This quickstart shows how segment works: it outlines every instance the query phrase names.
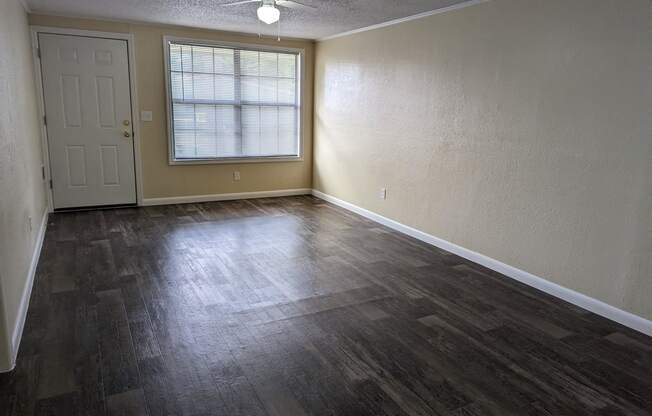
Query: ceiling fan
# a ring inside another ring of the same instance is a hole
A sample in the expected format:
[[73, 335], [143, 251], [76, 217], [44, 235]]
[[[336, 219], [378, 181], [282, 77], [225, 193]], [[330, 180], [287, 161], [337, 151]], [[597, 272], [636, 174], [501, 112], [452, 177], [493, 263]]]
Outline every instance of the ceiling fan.
[[259, 20], [267, 24], [271, 24], [279, 21], [280, 15], [280, 11], [276, 6], [295, 9], [316, 9], [316, 7], [308, 5], [292, 0], [244, 0], [238, 1], [232, 3], [222, 4], [222, 6], [233, 6], [258, 2], [262, 4], [257, 10], [257, 15]]

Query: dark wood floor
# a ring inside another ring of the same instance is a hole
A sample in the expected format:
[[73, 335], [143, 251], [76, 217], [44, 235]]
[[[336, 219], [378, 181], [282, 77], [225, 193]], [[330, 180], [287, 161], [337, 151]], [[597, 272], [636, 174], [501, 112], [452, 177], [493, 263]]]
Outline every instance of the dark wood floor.
[[0, 377], [0, 415], [280, 415], [650, 415], [652, 410], [652, 339], [524, 286], [488, 270], [311, 197], [285, 198], [54, 214], [50, 219], [16, 369]]

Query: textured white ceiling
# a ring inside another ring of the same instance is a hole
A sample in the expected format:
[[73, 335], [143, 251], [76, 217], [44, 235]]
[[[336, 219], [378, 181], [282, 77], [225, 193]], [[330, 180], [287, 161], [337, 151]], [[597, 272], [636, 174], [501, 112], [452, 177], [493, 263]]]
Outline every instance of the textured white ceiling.
[[[160, 23], [250, 33], [261, 33], [265, 35], [276, 35], [276, 25], [259, 24], [256, 17], [257, 3], [226, 7], [219, 6], [237, 0], [26, 0], [33, 13], [47, 13], [61, 15]], [[281, 36], [316, 39], [392, 20], [438, 9], [467, 1], [468, 0], [299, 0], [317, 8], [313, 10], [281, 8]]]

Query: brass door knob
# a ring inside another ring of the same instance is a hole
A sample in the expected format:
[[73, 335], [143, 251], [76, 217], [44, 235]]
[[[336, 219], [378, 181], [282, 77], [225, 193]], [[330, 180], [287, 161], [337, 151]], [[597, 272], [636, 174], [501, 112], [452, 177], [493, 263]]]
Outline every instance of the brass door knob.
[[123, 135], [126, 139], [127, 138], [131, 137], [131, 133], [130, 132], [125, 130], [123, 133]]

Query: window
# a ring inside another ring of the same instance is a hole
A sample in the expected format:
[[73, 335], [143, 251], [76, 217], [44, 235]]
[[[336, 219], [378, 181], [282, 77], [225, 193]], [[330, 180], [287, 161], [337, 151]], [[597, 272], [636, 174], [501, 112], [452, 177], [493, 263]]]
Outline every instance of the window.
[[265, 50], [246, 47], [177, 40], [165, 38], [169, 109], [170, 163], [225, 161], [236, 159], [298, 159], [300, 155], [300, 76], [301, 52], [296, 50]]

